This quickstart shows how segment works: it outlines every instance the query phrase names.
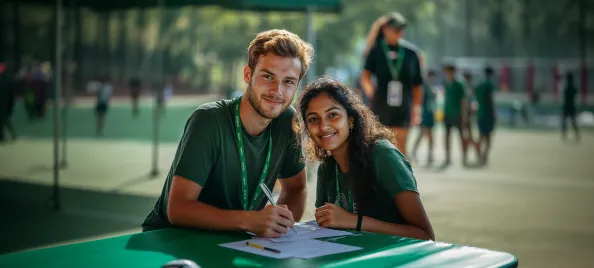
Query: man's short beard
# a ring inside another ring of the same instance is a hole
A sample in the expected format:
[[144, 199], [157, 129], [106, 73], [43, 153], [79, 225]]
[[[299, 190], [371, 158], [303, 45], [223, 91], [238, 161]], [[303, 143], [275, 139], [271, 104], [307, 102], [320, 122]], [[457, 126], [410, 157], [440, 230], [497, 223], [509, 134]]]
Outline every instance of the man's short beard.
[[[251, 81], [250, 82], [246, 91], [249, 103], [260, 116], [267, 119], [272, 119], [270, 120], [277, 118], [280, 114], [273, 116], [265, 113], [260, 105], [262, 100], [259, 101], [252, 88]], [[288, 106], [282, 108], [281, 113], [285, 111]]]

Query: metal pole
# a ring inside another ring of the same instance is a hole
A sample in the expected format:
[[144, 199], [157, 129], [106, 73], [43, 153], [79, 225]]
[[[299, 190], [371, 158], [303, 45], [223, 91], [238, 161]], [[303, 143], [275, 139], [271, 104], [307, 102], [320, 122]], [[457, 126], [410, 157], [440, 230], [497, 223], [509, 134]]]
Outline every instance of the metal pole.
[[587, 40], [586, 21], [586, 14], [589, 10], [588, 9], [592, 7], [583, 0], [579, 1], [579, 10], [580, 8], [579, 17], [579, 42], [580, 52], [579, 52], [581, 60], [580, 69], [580, 76], [581, 84], [580, 82], [582, 104], [583, 102], [584, 106], [586, 103], [588, 91], [588, 82], [587, 59], [587, 55], [586, 44]]
[[[73, 58], [74, 46], [70, 46], [68, 50], [68, 55], [67, 59], [69, 59], [66, 63], [66, 84], [64, 93], [64, 97], [65, 101], [62, 110], [62, 157], [60, 165], [62, 169], [67, 167], [67, 125], [68, 121], [67, 118], [67, 114], [70, 104], [71, 100], [70, 95], [72, 88], [72, 77], [73, 73], [71, 73], [72, 69]], [[69, 6], [70, 8], [68, 15], [69, 19], [68, 27], [69, 31], [69, 41], [73, 41], [75, 24], [75, 8], [74, 1], [71, 1]]]
[[155, 100], [153, 112], [153, 143], [152, 166], [151, 177], [157, 177], [159, 173], [158, 166], [159, 140], [160, 117], [163, 111], [161, 111], [159, 105], [158, 100], [162, 97], [164, 85], [163, 65], [162, 44], [162, 35], [164, 3], [165, 0], [158, 0], [158, 17], [159, 23], [157, 39], [156, 52], [156, 65], [157, 70], [155, 86], [156, 87], [155, 94]]
[[582, 64], [586, 62], [586, 16], [587, 8], [586, 4], [584, 0], [579, 1], [579, 53]]
[[[4, 13], [5, 7], [6, 9], [4, 0], [0, 0], [0, 52], [0, 62], [4, 62], [5, 60], [5, 53], [7, 46], [6, 38], [7, 34], [7, 30], [5, 26], [5, 11]], [[4, 131], [2, 126], [0, 124], [0, 131]], [[0, 136], [4, 136], [1, 133]]]
[[53, 74], [54, 88], [53, 123], [53, 137], [54, 141], [53, 152], [53, 158], [54, 162], [53, 169], [53, 177], [54, 181], [53, 186], [53, 202], [52, 206], [54, 210], [60, 210], [59, 185], [59, 177], [60, 173], [59, 166], [59, 152], [60, 124], [61, 88], [61, 72], [62, 68], [61, 55], [61, 38], [62, 34], [61, 30], [62, 0], [56, 0], [55, 15], [55, 61]]
[[[315, 48], [316, 38], [316, 34], [313, 23], [314, 23], [314, 19], [315, 7], [314, 5], [309, 5], [307, 8], [307, 39], [310, 44]], [[316, 75], [316, 68], [315, 59], [317, 58], [313, 57], [312, 61], [306, 76], [307, 83], [308, 82], [312, 81], [313, 79]]]
[[14, 70], [20, 72], [21, 68], [21, 57], [22, 37], [20, 13], [19, 3], [20, 2], [16, 1], [12, 3], [13, 5], [13, 29], [14, 43], [12, 48], [14, 65]]
[[[313, 19], [315, 11], [315, 6], [311, 5], [307, 7], [306, 16], [307, 23], [306, 27], [307, 31], [306, 36], [308, 42], [315, 48], [316, 39], [316, 35], [313, 23], [314, 23]], [[316, 68], [315, 61], [316, 57], [314, 57], [306, 74], [305, 81], [307, 83], [311, 82], [314, 78], [316, 74]], [[318, 167], [314, 164], [308, 164], [306, 167], [306, 171], [308, 180], [315, 177], [315, 173]], [[304, 84], [306, 83], [301, 83]]]

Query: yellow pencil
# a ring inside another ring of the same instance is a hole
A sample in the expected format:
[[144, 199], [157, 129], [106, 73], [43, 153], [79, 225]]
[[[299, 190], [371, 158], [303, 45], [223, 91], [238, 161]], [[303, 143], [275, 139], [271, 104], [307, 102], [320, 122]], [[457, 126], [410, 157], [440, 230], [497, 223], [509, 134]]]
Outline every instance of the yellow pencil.
[[280, 255], [281, 251], [279, 250], [266, 247], [264, 247], [264, 246], [249, 242], [246, 242], [247, 245], [253, 247], [260, 249], [271, 251], [277, 253], [279, 253]]

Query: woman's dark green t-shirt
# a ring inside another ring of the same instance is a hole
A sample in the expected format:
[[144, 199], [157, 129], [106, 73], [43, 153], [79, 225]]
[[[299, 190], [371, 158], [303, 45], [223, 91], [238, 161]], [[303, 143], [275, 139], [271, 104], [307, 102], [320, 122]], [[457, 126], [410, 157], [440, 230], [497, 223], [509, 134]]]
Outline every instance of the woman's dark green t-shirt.
[[372, 146], [370, 154], [370, 162], [369, 166], [372, 172], [366, 174], [364, 179], [367, 186], [365, 189], [368, 191], [362, 204], [358, 204], [353, 190], [355, 186], [352, 176], [349, 172], [345, 173], [338, 172], [338, 176], [340, 195], [337, 201], [336, 184], [336, 163], [332, 157], [321, 163], [318, 169], [318, 173], [316, 207], [323, 206], [326, 202], [336, 204], [347, 210], [348, 204], [349, 191], [352, 191], [353, 201], [353, 213], [360, 213], [364, 216], [368, 216], [380, 220], [400, 224], [405, 223], [393, 201], [393, 197], [399, 193], [406, 191], [413, 191], [418, 193], [416, 180], [409, 162], [403, 155], [392, 143], [387, 140], [381, 140]]

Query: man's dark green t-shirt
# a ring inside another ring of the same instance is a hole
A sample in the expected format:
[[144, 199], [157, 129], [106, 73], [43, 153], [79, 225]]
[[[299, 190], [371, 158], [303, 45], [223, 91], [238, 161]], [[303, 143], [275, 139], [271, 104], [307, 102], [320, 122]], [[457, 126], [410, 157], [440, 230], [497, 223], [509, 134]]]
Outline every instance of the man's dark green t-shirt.
[[[167, 208], [170, 189], [173, 177], [177, 175], [195, 182], [203, 188], [197, 200], [220, 209], [233, 210], [243, 210], [242, 201], [242, 190], [241, 167], [235, 132], [234, 115], [234, 100], [222, 100], [201, 105], [191, 116], [187, 122], [173, 162], [169, 172], [160, 197], [142, 225], [144, 231], [166, 228], [171, 226], [167, 214]], [[296, 110], [292, 106], [271, 122], [265, 130], [257, 136], [253, 136], [246, 132], [242, 123], [242, 129], [248, 181], [248, 203], [252, 200], [255, 190], [261, 191], [258, 185], [268, 150], [268, 135], [272, 130], [272, 150], [269, 169], [265, 182], [269, 189], [273, 189], [277, 178], [289, 178], [299, 173], [305, 167], [300, 149], [297, 145], [295, 136], [292, 130], [292, 120]], [[254, 209], [262, 209], [267, 201], [266, 196], [262, 193]]]
[[466, 95], [465, 89], [463, 84], [457, 80], [449, 81], [444, 83], [445, 92], [444, 115], [445, 118], [455, 120], [461, 117], [462, 113], [462, 101]]
[[361, 208], [356, 202], [353, 191], [355, 185], [352, 177], [350, 173], [342, 173], [338, 170], [340, 197], [337, 201], [336, 184], [336, 163], [334, 158], [330, 158], [320, 164], [318, 172], [316, 207], [323, 206], [326, 202], [336, 204], [347, 210], [349, 191], [351, 191], [353, 198], [353, 213], [371, 217], [380, 220], [393, 223], [401, 224], [405, 222], [394, 203], [393, 198], [396, 194], [406, 191], [413, 191], [418, 193], [416, 180], [410, 164], [398, 149], [390, 142], [386, 140], [382, 140], [375, 143], [371, 149], [369, 166], [372, 172], [364, 178], [368, 184], [368, 188], [371, 192], [367, 194]]
[[[371, 102], [371, 108], [378, 116], [381, 123], [387, 126], [394, 126], [407, 127], [410, 123], [411, 119], [412, 99], [412, 89], [423, 84], [423, 80], [421, 74], [420, 64], [417, 49], [409, 43], [402, 41], [396, 46], [388, 45], [388, 53], [384, 50], [383, 41], [379, 41], [369, 52], [364, 64], [364, 69], [376, 76], [377, 84], [373, 98]], [[392, 81], [400, 81], [402, 84], [402, 102], [400, 106], [394, 107], [388, 105], [388, 84]], [[398, 77], [392, 77], [388, 61], [390, 61], [396, 67], [398, 60], [402, 60], [402, 65]], [[398, 52], [402, 51], [402, 55]]]
[[475, 97], [478, 104], [478, 108], [477, 117], [479, 120], [484, 119], [484, 120], [489, 119], [493, 119], [495, 115], [494, 114], [494, 109], [493, 105], [494, 105], [493, 95], [495, 88], [493, 83], [491, 80], [487, 79], [478, 86], [475, 90]]

